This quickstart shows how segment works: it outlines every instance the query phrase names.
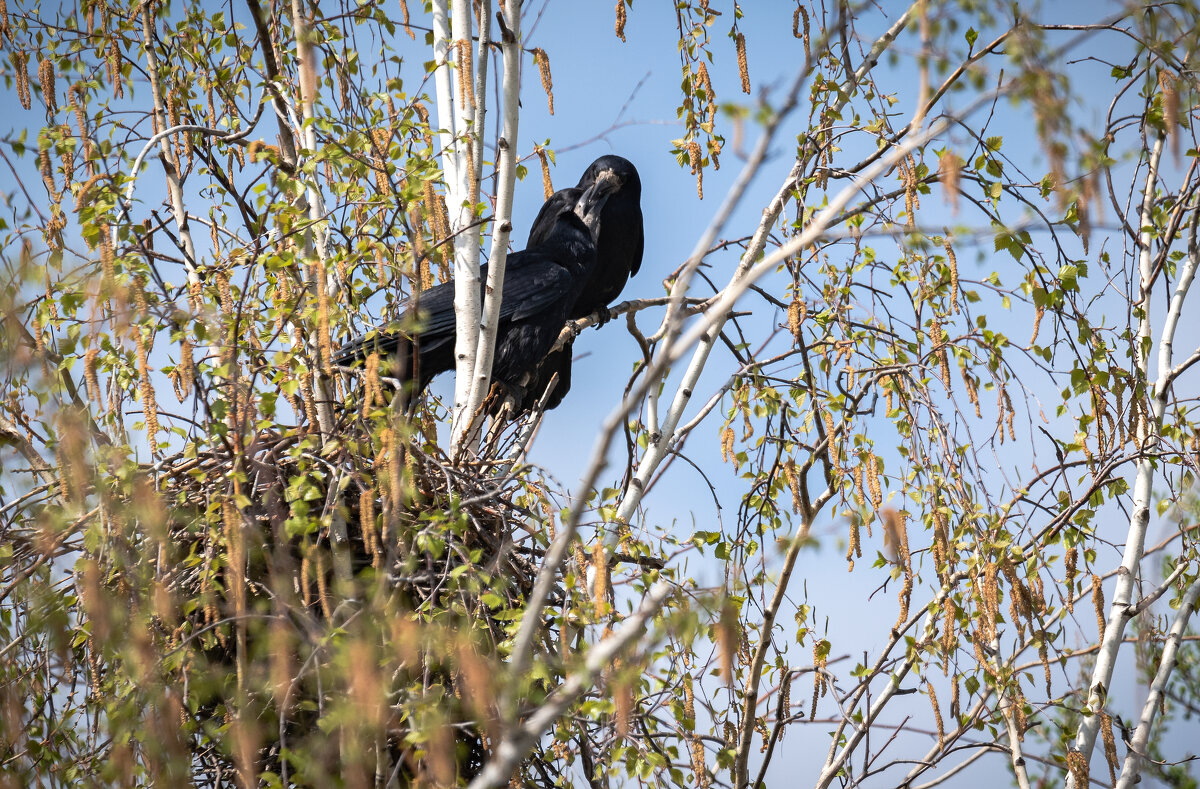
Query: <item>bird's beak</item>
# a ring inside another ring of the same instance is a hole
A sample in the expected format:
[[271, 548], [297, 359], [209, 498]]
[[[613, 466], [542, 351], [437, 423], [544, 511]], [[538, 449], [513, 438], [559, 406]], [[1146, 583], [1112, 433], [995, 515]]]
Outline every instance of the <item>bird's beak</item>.
[[603, 170], [597, 176], [594, 182], [584, 191], [575, 206], [575, 212], [584, 222], [592, 233], [593, 239], [599, 236], [600, 214], [608, 198], [622, 187], [622, 179], [611, 170]]

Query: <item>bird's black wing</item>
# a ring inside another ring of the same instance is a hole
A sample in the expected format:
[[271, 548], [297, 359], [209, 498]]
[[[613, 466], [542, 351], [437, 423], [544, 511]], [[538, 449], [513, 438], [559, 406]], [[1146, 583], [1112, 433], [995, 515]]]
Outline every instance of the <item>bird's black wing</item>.
[[[454, 310], [454, 300], [455, 284], [452, 280], [419, 292], [408, 300], [405, 315], [411, 315], [415, 311], [417, 318], [416, 330], [424, 341], [445, 336], [453, 337], [456, 330], [456, 320]], [[480, 268], [480, 282], [486, 282], [487, 274], [487, 264]]]
[[[371, 330], [341, 346], [334, 355], [333, 363], [345, 366], [364, 360], [370, 353], [377, 352], [385, 356], [393, 355], [413, 336], [420, 336], [421, 343], [426, 346], [436, 345], [455, 336], [455, 327], [453, 307], [454, 284], [452, 280], [438, 285], [419, 293], [408, 300], [405, 311], [399, 319], [384, 326]], [[486, 280], [486, 264], [481, 271], [481, 278]]]
[[632, 277], [638, 273], [642, 261], [644, 250], [644, 232], [640, 206], [638, 206], [636, 212], [636, 218], [632, 223], [631, 234], [633, 237], [630, 242], [630, 259], [632, 262], [629, 272], [629, 276]]
[[[508, 254], [502, 288], [500, 320], [519, 320], [542, 309], [567, 295], [571, 285], [571, 277], [556, 261], [546, 254], [531, 250]], [[418, 318], [417, 326], [420, 339], [426, 343], [435, 338], [455, 336], [456, 330], [456, 317], [454, 309], [454, 282], [450, 281], [421, 292], [410, 303], [409, 311], [415, 307]], [[484, 264], [480, 271], [481, 306], [488, 275], [488, 265]]]
[[545, 201], [533, 223], [526, 244], [526, 248], [534, 248], [542, 245], [548, 241], [560, 219], [563, 212], [572, 212], [583, 191], [579, 188], [573, 187], [556, 191]]
[[508, 255], [503, 285], [500, 317], [501, 321], [516, 321], [530, 318], [571, 296], [576, 283], [574, 276], [550, 255], [536, 250], [526, 250]]
[[[454, 309], [454, 281], [449, 281], [420, 292], [409, 301], [408, 307], [399, 321], [368, 333], [342, 346], [334, 356], [334, 364], [347, 365], [363, 360], [370, 352], [378, 352], [386, 356], [396, 352], [407, 338], [412, 337], [424, 348], [429, 349], [454, 340], [456, 333], [456, 317]], [[500, 322], [524, 319], [569, 296], [574, 283], [571, 275], [546, 254], [535, 251], [523, 251], [509, 254], [502, 289]], [[486, 264], [480, 269], [481, 297], [485, 288], [489, 268]]]

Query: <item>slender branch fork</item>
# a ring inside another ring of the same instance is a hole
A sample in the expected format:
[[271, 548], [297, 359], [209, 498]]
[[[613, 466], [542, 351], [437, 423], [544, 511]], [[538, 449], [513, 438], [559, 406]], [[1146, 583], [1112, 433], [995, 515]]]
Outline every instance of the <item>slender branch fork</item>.
[[[1133, 503], [1123, 556], [1089, 686], [1085, 713], [1075, 739], [1075, 748], [1088, 760], [1095, 744], [1125, 629], [1135, 610], [1133, 598], [1142, 563], [1146, 535], [1149, 527], [1154, 465], [1153, 459], [1144, 455], [1136, 463]], [[1182, 262], [1157, 348], [1157, 373], [1151, 392], [1151, 419], [1139, 420], [1137, 444], [1145, 452], [1158, 441], [1171, 390], [1173, 341], [1185, 301], [1195, 276], [1197, 264], [1196, 224], [1192, 221], [1188, 254]], [[1155, 136], [1150, 152], [1139, 220], [1139, 327], [1134, 347], [1136, 368], [1143, 380], [1150, 380], [1150, 352], [1153, 340], [1150, 307], [1153, 277], [1153, 210], [1165, 135], [1160, 133]], [[1123, 771], [1136, 773], [1138, 765], [1127, 762]], [[1075, 784], [1072, 776], [1068, 776], [1067, 786], [1073, 788]]]
[[[520, 0], [506, 0], [503, 5], [503, 15], [507, 25], [501, 40], [503, 68], [503, 131], [497, 145], [498, 151], [497, 164], [498, 174], [495, 213], [484, 302], [478, 329], [479, 338], [469, 394], [463, 415], [476, 415], [488, 391], [500, 312], [502, 288], [512, 227], [511, 221], [516, 169], [516, 143], [519, 125], [519, 93], [521, 78], [521, 37]], [[482, 162], [482, 135], [488, 34], [491, 2], [483, 0], [480, 14], [479, 51], [475, 60], [479, 75], [476, 91], [477, 111], [474, 123], [476, 145], [474, 163], [478, 169]], [[480, 174], [477, 170], [473, 181], [477, 192]]]
[[611, 636], [590, 649], [582, 669], [568, 678], [523, 724], [510, 724], [492, 759], [469, 785], [469, 789], [489, 789], [507, 784], [515, 768], [546, 730], [590, 687], [601, 672], [644, 631], [648, 622], [659, 610], [676, 587], [671, 583], [662, 579], [654, 584], [644, 598], [637, 612], [627, 618]]
[[1117, 784], [1117, 789], [1129, 789], [1139, 781], [1141, 764], [1145, 757], [1151, 731], [1171, 674], [1178, 660], [1177, 653], [1184, 631], [1200, 600], [1200, 578], [1189, 586], [1175, 615], [1164, 646], [1158, 669], [1150, 687], [1150, 692], [1145, 702]]

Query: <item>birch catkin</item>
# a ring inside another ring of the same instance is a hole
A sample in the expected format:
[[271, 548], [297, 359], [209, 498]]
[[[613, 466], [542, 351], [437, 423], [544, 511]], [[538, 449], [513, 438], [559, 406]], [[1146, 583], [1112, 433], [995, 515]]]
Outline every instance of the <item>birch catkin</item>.
[[687, 148], [691, 170], [691, 174], [696, 175], [697, 179], [697, 193], [699, 199], [703, 199], [703, 181], [702, 152], [699, 143], [693, 140], [687, 143]]
[[593, 547], [591, 567], [594, 575], [593, 588], [593, 602], [595, 618], [601, 619], [608, 613], [609, 571], [605, 546], [602, 540], [598, 540]]
[[823, 414], [826, 431], [826, 435], [828, 443], [828, 450], [829, 460], [832, 465], [838, 465], [840, 461], [835, 424], [832, 414], [826, 411]]
[[1109, 769], [1111, 782], [1115, 785], [1117, 781], [1117, 768], [1121, 765], [1116, 748], [1111, 716], [1106, 712], [1100, 712], [1101, 733], [1105, 756]]
[[99, 347], [93, 344], [86, 352], [84, 358], [84, 373], [86, 390], [90, 399], [96, 403], [100, 403], [102, 399], [102, 394], [98, 379], [97, 370], [97, 359], [99, 351]]
[[50, 158], [49, 149], [43, 147], [38, 152], [38, 168], [48, 193], [54, 201], [58, 201], [60, 197], [54, 179], [52, 162]]
[[[942, 666], [944, 675], [948, 675], [948, 669], [951, 656], [956, 648], [958, 640], [956, 631], [957, 607], [952, 598], [948, 595], [943, 605], [943, 628], [940, 643], [942, 651]], [[952, 699], [952, 710], [957, 707], [956, 701]], [[956, 692], [954, 698], [958, 698]]]
[[1178, 157], [1178, 136], [1175, 132], [1178, 121], [1180, 104], [1178, 90], [1173, 77], [1167, 70], [1159, 71], [1158, 82], [1163, 94], [1163, 135], [1171, 137], [1171, 148], [1173, 156]]
[[736, 36], [735, 43], [737, 55], [738, 66], [742, 91], [746, 94], [751, 94], [751, 84], [748, 69], [745, 38], [744, 34], [739, 32]]
[[961, 171], [961, 164], [957, 156], [947, 148], [939, 157], [939, 170], [946, 200], [951, 210], [952, 215], [956, 215], [958, 209], [959, 187]]
[[48, 115], [54, 115], [57, 111], [55, 80], [55, 74], [53, 62], [49, 57], [43, 57], [39, 64], [39, 82], [42, 93], [43, 100], [46, 106]]
[[549, 160], [545, 149], [541, 146], [535, 146], [535, 153], [539, 160], [542, 177], [544, 195], [544, 199], [549, 199], [552, 195], [554, 191], [549, 169]]
[[370, 353], [365, 363], [362, 414], [363, 419], [369, 418], [371, 412], [377, 404], [382, 402], [382, 385], [379, 374], [380, 357], [378, 353]]
[[194, 360], [194, 347], [190, 338], [186, 337], [181, 341], [179, 362], [175, 368], [173, 383], [177, 398], [182, 403], [192, 389], [192, 381], [195, 369]]
[[415, 40], [415, 35], [410, 25], [410, 14], [407, 5], [407, 0], [400, 0], [400, 5], [402, 17], [402, 25], [405, 31], [412, 40]]
[[552, 86], [552, 78], [548, 54], [541, 48], [536, 48], [532, 50], [543, 88], [547, 96], [549, 114], [554, 115], [554, 100]]
[[793, 337], [794, 343], [799, 344], [801, 337], [802, 325], [807, 315], [807, 307], [804, 301], [798, 296], [793, 299], [788, 309], [787, 317], [789, 330]]
[[147, 434], [151, 444], [151, 451], [157, 455], [157, 441], [156, 437], [159, 427], [155, 396], [150, 377], [150, 370], [148, 362], [149, 343], [140, 327], [136, 327], [137, 341], [137, 366], [140, 384], [140, 391]]
[[1089, 767], [1088, 760], [1081, 751], [1073, 750], [1068, 750], [1066, 757], [1067, 768], [1073, 779], [1075, 787], [1085, 787], [1089, 786]]
[[855, 563], [855, 558], [861, 558], [862, 554], [860, 532], [860, 522], [858, 517], [851, 518], [847, 552], [845, 557], [848, 561], [848, 571], [853, 571]]
[[32, 107], [27, 66], [28, 54], [18, 50], [13, 50], [10, 57], [14, 67], [14, 75], [19, 101], [22, 107], [27, 110]]
[[473, 68], [471, 42], [465, 39], [454, 42], [458, 52], [458, 73], [460, 93], [460, 106], [464, 109], [469, 108], [474, 109], [476, 104], [473, 88]]
[[783, 467], [785, 477], [792, 495], [792, 505], [793, 513], [799, 514], [802, 507], [802, 499], [800, 489], [800, 480], [796, 468], [795, 460], [790, 457]]
[[720, 615], [716, 629], [716, 639], [719, 656], [720, 675], [727, 685], [731, 685], [733, 678], [733, 658], [738, 645], [738, 613], [733, 603], [727, 600], [722, 604]]
[[1074, 584], [1077, 573], [1077, 565], [1078, 551], [1076, 547], [1071, 547], [1066, 552], [1064, 558], [1066, 591], [1065, 594], [1067, 611], [1073, 613], [1074, 595]]
[[945, 735], [944, 724], [935, 690], [931, 683], [927, 680], [926, 682], [927, 694], [929, 698], [935, 721], [938, 737], [938, 748], [944, 747], [945, 741]]
[[794, 37], [803, 40], [806, 60], [811, 58], [810, 41], [810, 21], [807, 8], [803, 4], [798, 4], [793, 19], [793, 33]]
[[872, 505], [877, 510], [882, 504], [883, 500], [881, 486], [878, 473], [878, 461], [876, 456], [873, 451], [867, 453], [866, 470], [868, 488]]
[[114, 97], [120, 98], [124, 95], [121, 64], [121, 55], [118, 36], [114, 36], [111, 41], [107, 62], [109, 79], [111, 83]]
[[943, 246], [947, 256], [947, 261], [950, 272], [950, 287], [951, 309], [954, 314], [958, 314], [960, 312], [958, 295], [959, 291], [959, 275], [956, 256], [952, 246], [949, 232], [947, 231], [943, 239]]

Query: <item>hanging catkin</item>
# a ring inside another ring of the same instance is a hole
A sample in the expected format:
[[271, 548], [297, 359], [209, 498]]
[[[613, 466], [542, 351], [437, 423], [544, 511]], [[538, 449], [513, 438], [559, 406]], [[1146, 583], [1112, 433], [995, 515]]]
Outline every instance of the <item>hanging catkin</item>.
[[748, 69], [745, 38], [744, 34], [739, 32], [736, 36], [735, 42], [741, 86], [742, 91], [747, 94], [751, 94], [751, 84]]

